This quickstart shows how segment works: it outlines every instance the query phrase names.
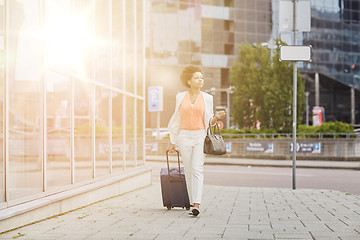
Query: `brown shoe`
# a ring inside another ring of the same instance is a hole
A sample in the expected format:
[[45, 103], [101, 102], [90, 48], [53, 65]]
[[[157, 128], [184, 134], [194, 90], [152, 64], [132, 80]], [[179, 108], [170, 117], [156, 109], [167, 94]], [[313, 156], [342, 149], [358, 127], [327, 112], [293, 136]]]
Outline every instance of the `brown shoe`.
[[195, 207], [192, 209], [192, 213], [194, 216], [198, 216], [200, 213], [199, 209]]

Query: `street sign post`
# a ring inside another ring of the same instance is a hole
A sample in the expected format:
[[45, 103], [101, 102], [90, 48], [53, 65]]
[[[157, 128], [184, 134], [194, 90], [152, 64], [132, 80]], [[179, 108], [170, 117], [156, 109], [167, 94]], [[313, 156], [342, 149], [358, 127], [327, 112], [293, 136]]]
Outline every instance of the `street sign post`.
[[163, 111], [163, 87], [161, 86], [157, 86], [155, 87], [149, 87], [148, 90], [148, 111], [151, 112], [157, 112], [157, 134], [158, 138], [160, 136], [159, 131], [160, 133], [160, 112]]
[[[310, 32], [311, 24], [311, 9], [310, 0], [296, 0], [294, 4], [292, 0], [279, 0], [279, 32], [292, 32], [294, 28], [294, 18], [296, 17], [295, 21], [296, 23], [296, 30], [304, 32]], [[294, 17], [293, 5], [295, 4], [296, 11]]]
[[280, 46], [280, 61], [311, 61], [311, 46]]
[[149, 87], [148, 90], [148, 111], [151, 112], [158, 112], [163, 111], [163, 88], [162, 86], [158, 86], [156, 87]]
[[[279, 27], [280, 31], [293, 31], [294, 45], [293, 47], [297, 45], [297, 31], [310, 31], [311, 25], [311, 9], [310, 0], [280, 0], [279, 5]], [[293, 48], [289, 48], [284, 50], [285, 56], [283, 56], [283, 59], [294, 59], [289, 61], [293, 61], [293, 146], [296, 146], [296, 135], [297, 101], [297, 61], [306, 61], [302, 59], [311, 59], [311, 48], [310, 51], [310, 57], [308, 51], [300, 50]], [[293, 169], [292, 173], [293, 181], [293, 189], [296, 190], [296, 151], [293, 151]], [[296, 54], [293, 57], [292, 54]], [[279, 60], [281, 61], [281, 57]]]

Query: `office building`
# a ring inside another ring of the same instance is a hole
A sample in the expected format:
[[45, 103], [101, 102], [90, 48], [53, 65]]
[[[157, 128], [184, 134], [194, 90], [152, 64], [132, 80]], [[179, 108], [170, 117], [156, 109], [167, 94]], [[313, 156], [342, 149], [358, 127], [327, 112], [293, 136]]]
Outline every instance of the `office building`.
[[[360, 109], [360, 78], [359, 74], [360, 54], [358, 43], [360, 36], [359, 16], [360, 12], [360, 2], [349, 0], [336, 0], [330, 1], [310, 0], [311, 12], [311, 32], [298, 32], [297, 41], [299, 45], [312, 45], [312, 62], [298, 63], [299, 69], [303, 74], [306, 81], [306, 90], [309, 94], [309, 106], [322, 106], [325, 110], [326, 121], [334, 121], [336, 120], [351, 123], [360, 123], [360, 112], [356, 109]], [[280, 37], [288, 43], [293, 45], [292, 33], [278, 32], [279, 1], [273, 0], [272, 4], [274, 12], [273, 38]]]
[[[237, 55], [236, 46], [241, 43], [246, 41], [250, 43], [260, 42], [266, 44], [271, 48], [274, 39], [280, 38], [289, 44], [293, 44], [292, 33], [279, 33], [279, 0], [170, 0], [153, 0], [147, 2], [147, 29], [146, 33], [147, 77], [147, 86], [164, 86], [164, 110], [161, 114], [161, 127], [166, 127], [175, 105], [175, 93], [186, 90], [181, 84], [178, 76], [182, 68], [189, 63], [202, 66], [206, 76], [204, 90], [210, 90], [214, 88], [215, 106], [224, 108], [228, 105], [226, 89], [230, 87], [229, 78], [229, 70]], [[360, 113], [355, 109], [360, 109], [360, 77], [359, 73], [360, 53], [357, 44], [360, 36], [359, 25], [359, 1], [335, 0], [329, 1], [311, 0], [311, 32], [298, 34], [298, 45], [312, 45], [312, 63], [299, 63], [299, 69], [306, 81], [306, 89], [309, 93], [309, 105], [310, 113], [313, 106], [319, 105], [325, 108], [326, 120], [351, 122], [351, 113], [353, 109], [355, 123], [360, 123]], [[145, 125], [150, 128], [156, 127], [156, 113], [148, 113]], [[352, 91], [354, 98], [350, 97]], [[319, 90], [315, 91], [317, 85]]]
[[[1, 125], [0, 186], [0, 232], [35, 220], [68, 211], [83, 205], [151, 184], [151, 171], [144, 166], [145, 122], [145, 50], [144, 1], [98, 0], [2, 0], [0, 4], [0, 47], [1, 51], [0, 86]], [[26, 210], [47, 209], [39, 214], [34, 213], [21, 218]]]

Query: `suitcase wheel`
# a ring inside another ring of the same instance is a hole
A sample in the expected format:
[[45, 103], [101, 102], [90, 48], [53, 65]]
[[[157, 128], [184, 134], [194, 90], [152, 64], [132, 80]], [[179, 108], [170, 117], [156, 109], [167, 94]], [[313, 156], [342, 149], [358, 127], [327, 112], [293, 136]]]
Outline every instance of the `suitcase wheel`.
[[169, 210], [171, 210], [171, 206], [168, 205], [167, 208]]
[[186, 210], [190, 210], [190, 207], [186, 207]]

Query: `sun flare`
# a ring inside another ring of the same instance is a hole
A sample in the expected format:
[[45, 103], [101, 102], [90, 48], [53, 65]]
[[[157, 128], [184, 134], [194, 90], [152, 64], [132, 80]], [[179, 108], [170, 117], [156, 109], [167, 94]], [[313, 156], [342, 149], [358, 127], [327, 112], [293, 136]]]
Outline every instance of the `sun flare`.
[[[45, 61], [47, 69], [60, 66], [71, 66], [76, 71], [80, 73], [83, 71], [84, 59], [90, 53], [92, 48], [95, 44], [95, 37], [93, 36], [86, 11], [82, 14], [77, 16], [70, 15], [65, 11], [61, 11], [61, 8], [53, 11], [47, 16], [44, 34], [45, 48]], [[50, 7], [54, 8], [57, 6], [52, 6]]]

